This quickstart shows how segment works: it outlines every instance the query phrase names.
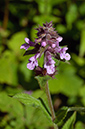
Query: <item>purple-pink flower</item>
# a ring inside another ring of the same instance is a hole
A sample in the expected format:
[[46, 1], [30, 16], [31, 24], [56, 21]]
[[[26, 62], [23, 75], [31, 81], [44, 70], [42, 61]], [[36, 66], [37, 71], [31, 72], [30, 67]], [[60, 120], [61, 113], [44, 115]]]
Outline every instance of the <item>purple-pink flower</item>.
[[37, 59], [40, 55], [40, 53], [38, 53], [29, 59], [29, 63], [27, 64], [27, 68], [31, 70], [32, 70], [36, 67], [34, 66], [38, 66], [38, 62]]
[[48, 50], [45, 55], [46, 56], [45, 59], [46, 57], [45, 61], [44, 68], [46, 68], [47, 72], [47, 74], [53, 74], [55, 71], [55, 61], [52, 59], [51, 54]]
[[44, 40], [41, 44], [41, 46], [45, 47], [46, 46], [46, 42]]
[[34, 42], [32, 42], [27, 38], [25, 38], [25, 42], [27, 43], [21, 45], [20, 49], [23, 49], [27, 50], [30, 46], [34, 46]]
[[63, 39], [60, 35], [56, 40], [59, 42], [61, 42]]
[[[24, 55], [35, 54], [35, 55], [30, 58], [28, 64], [27, 63], [27, 68], [31, 70], [35, 69], [36, 73], [37, 71], [36, 75], [40, 74], [44, 76], [44, 75], [48, 75], [52, 77], [56, 74], [56, 62], [52, 59], [56, 58], [54, 59], [62, 61], [66, 62], [64, 61], [69, 61], [71, 57], [69, 53], [65, 52], [68, 50], [68, 47], [62, 47], [58, 44], [64, 39], [62, 37], [58, 35], [58, 34], [55, 30], [55, 28], [53, 28], [52, 22], [48, 23], [46, 21], [46, 24], [43, 24], [42, 28], [40, 25], [38, 28], [35, 29], [39, 32], [37, 32], [37, 37], [34, 42], [31, 41], [27, 38], [25, 38], [25, 42], [27, 42], [20, 47], [21, 49], [25, 49], [26, 51]], [[40, 59], [43, 54], [44, 54], [43, 68], [42, 66], [41, 68], [38, 64], [38, 60]], [[31, 46], [35, 48], [31, 50], [28, 50]]]
[[71, 56], [70, 58], [70, 54], [66, 53], [66, 49], [67, 51], [68, 49], [69, 48], [65, 47], [61, 49], [60, 52], [60, 57], [61, 59], [70, 60]]
[[53, 74], [55, 71], [55, 66], [54, 65], [50, 65], [44, 64], [44, 68], [46, 68], [47, 72], [47, 74]]

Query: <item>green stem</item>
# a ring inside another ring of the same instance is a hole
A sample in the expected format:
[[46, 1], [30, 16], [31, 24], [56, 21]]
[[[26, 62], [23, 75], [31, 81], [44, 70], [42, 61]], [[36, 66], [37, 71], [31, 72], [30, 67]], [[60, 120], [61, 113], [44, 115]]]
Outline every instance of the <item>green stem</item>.
[[46, 93], [49, 105], [52, 117], [52, 121], [53, 120], [55, 119], [55, 115], [52, 103], [51, 96], [49, 91], [48, 82], [47, 83], [45, 86]]
[[[55, 115], [53, 106], [50, 93], [49, 91], [48, 82], [47, 82], [45, 86], [45, 89], [48, 101], [51, 113], [52, 117], [52, 121], [56, 120], [55, 119]], [[58, 129], [58, 127], [54, 122], [54, 129]]]

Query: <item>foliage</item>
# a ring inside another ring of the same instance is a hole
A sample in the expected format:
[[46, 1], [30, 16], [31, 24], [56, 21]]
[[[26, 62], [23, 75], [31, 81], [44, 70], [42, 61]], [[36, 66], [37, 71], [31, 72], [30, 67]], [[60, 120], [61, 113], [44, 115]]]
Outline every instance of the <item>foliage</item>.
[[68, 118], [68, 120], [65, 124], [62, 129], [73, 129], [73, 125], [75, 121], [76, 117], [76, 112], [74, 112], [74, 113], [70, 118], [69, 120]]
[[[39, 86], [37, 81], [34, 77], [34, 73], [26, 68], [27, 60], [30, 56], [26, 55], [25, 57], [22, 57], [25, 51], [24, 50], [20, 50], [20, 46], [24, 43], [24, 38], [27, 37], [31, 38], [34, 41], [36, 30], [32, 30], [38, 26], [38, 24], [42, 25], [42, 23], [47, 22], [53, 21], [56, 29], [61, 36], [64, 37], [63, 42], [60, 44], [64, 45], [68, 44], [69, 50], [70, 55], [71, 53], [71, 59], [70, 64], [62, 63], [58, 62], [59, 66], [57, 69], [58, 74], [56, 75], [56, 79], [49, 80], [49, 86], [54, 106], [58, 120], [63, 119], [59, 124], [59, 128], [66, 129], [68, 125], [68, 129], [72, 129], [71, 125], [76, 129], [85, 129], [85, 112], [79, 112], [82, 109], [77, 109], [68, 112], [68, 108], [72, 106], [75, 107], [80, 107], [85, 106], [85, 60], [84, 56], [85, 52], [85, 3], [84, 1], [60, 0], [40, 0], [42, 1], [36, 0], [24, 0], [26, 1], [18, 0], [20, 1], [14, 0], [10, 0], [8, 3], [8, 10], [6, 10], [10, 15], [5, 14], [5, 10], [6, 2], [4, 1], [0, 1], [0, 17], [1, 15], [0, 22], [0, 129], [27, 129], [25, 128], [33, 129], [43, 129], [43, 128], [47, 129], [53, 125], [48, 119], [50, 113], [49, 113], [48, 105], [44, 92], [39, 90]], [[20, 92], [24, 95], [25, 92], [32, 95], [32, 98], [35, 97], [35, 102], [37, 101], [41, 105], [42, 109], [38, 110], [38, 108], [35, 108], [28, 105], [24, 105], [16, 99], [12, 98], [13, 95], [17, 96]], [[62, 114], [59, 116], [58, 112], [62, 111]], [[59, 108], [62, 106], [66, 106], [66, 108]], [[72, 113], [77, 110], [78, 113]], [[44, 99], [46, 102], [43, 104]], [[40, 62], [41, 63], [43, 59], [41, 59]], [[40, 83], [42, 84], [42, 80]], [[48, 117], [46, 117], [46, 113], [47, 115]], [[56, 121], [57, 123], [57, 118]]]

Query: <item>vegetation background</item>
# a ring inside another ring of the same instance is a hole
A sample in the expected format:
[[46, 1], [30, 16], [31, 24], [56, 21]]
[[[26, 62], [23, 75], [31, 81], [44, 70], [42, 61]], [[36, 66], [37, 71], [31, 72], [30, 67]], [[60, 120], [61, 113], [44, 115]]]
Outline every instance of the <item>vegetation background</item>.
[[[44, 116], [42, 112], [38, 110], [28, 106], [24, 105], [17, 100], [10, 97], [14, 95], [21, 92], [25, 92], [37, 98], [41, 96], [42, 98], [46, 98], [45, 94], [41, 91], [37, 82], [34, 77], [34, 72], [27, 69], [26, 65], [30, 56], [23, 57], [25, 50], [20, 50], [20, 46], [25, 42], [24, 39], [26, 37], [30, 38], [33, 42], [37, 31], [33, 28], [35, 28], [39, 25], [41, 25], [47, 21], [48, 22], [53, 21], [54, 27], [63, 38], [63, 40], [59, 45], [67, 45], [69, 49], [68, 51], [71, 55], [71, 59], [70, 64], [60, 63], [58, 69], [58, 73], [56, 76], [57, 79], [51, 80], [49, 82], [49, 86], [52, 97], [53, 102], [55, 111], [57, 111], [60, 107], [65, 106], [85, 106], [85, 49], [85, 0], [0, 0], [0, 129], [48, 129], [48, 128], [52, 129], [51, 125], [48, 121]], [[77, 113], [76, 121], [74, 127], [76, 129], [85, 129], [85, 113]], [[65, 119], [62, 123], [63, 124], [65, 123]], [[69, 117], [69, 113], [67, 117]], [[59, 126], [61, 127], [61, 123]]]

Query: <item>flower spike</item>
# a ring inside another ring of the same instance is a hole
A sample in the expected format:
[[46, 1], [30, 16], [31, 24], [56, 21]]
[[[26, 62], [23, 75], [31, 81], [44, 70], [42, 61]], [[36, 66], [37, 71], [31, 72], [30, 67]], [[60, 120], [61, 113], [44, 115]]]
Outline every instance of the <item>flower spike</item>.
[[[48, 75], [52, 77], [55, 75], [57, 70], [56, 69], [57, 65], [56, 67], [56, 62], [54, 61], [52, 57], [53, 57], [58, 60], [62, 61], [66, 62], [64, 61], [69, 61], [71, 57], [69, 53], [67, 53], [65, 52], [69, 49], [67, 47], [63, 47], [59, 46], [59, 44], [63, 39], [62, 37], [58, 35], [57, 30], [56, 32], [54, 27], [53, 29], [53, 27], [52, 20], [51, 22], [47, 22], [41, 26], [35, 29], [39, 32], [37, 32], [37, 37], [34, 42], [31, 41], [27, 38], [25, 38], [25, 42], [27, 42], [20, 47], [21, 49], [25, 49], [26, 51], [24, 55], [34, 54], [36, 54], [29, 59], [29, 63], [27, 64], [27, 68], [31, 70], [35, 70], [36, 74], [36, 75], [40, 75], [43, 76]], [[44, 53], [44, 57], [43, 66], [42, 68], [39, 66], [37, 58], [38, 60]], [[28, 50], [31, 46], [35, 48], [31, 50]]]

